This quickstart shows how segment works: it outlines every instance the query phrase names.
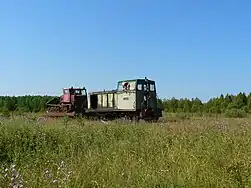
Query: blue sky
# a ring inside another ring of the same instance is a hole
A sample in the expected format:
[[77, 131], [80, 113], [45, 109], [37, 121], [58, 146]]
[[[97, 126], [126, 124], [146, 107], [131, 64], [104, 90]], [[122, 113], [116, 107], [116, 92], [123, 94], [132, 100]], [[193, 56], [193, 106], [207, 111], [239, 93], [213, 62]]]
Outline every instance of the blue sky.
[[251, 88], [250, 82], [251, 54], [251, 1], [247, 0], [237, 1], [222, 0], [218, 1], [175, 0], [128, 0], [124, 1], [112, 0], [94, 0], [90, 1], [78, 0], [36, 0], [9, 0], [0, 2], [0, 21], [1, 25], [0, 36], [0, 73], [2, 78], [0, 82], [0, 95], [51, 94], [60, 94], [61, 88], [72, 86], [86, 86], [90, 91], [116, 88], [117, 80], [145, 77], [156, 80], [159, 97], [164, 98], [198, 97], [203, 100], [207, 100], [212, 97], [227, 93], [250, 92]]

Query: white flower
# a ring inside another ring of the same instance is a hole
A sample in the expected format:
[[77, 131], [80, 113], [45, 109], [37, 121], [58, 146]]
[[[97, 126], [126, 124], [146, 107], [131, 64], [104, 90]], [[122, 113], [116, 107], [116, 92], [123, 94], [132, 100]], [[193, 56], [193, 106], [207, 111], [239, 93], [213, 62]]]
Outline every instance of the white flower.
[[53, 180], [53, 183], [56, 183], [57, 181], [58, 180]]
[[61, 165], [59, 166], [64, 167], [65, 166], [65, 162], [63, 161], [61, 161]]

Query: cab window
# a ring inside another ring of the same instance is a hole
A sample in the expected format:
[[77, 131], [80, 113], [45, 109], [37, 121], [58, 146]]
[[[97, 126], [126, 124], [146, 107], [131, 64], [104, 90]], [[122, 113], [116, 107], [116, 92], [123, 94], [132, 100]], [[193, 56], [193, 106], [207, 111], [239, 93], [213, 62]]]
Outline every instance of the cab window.
[[126, 90], [125, 91], [127, 90], [128, 92], [128, 90], [131, 91], [135, 90], [135, 82], [119, 82], [118, 85], [117, 90], [122, 91]]
[[137, 90], [140, 90], [141, 92], [142, 88], [142, 84], [138, 84], [137, 86]]
[[121, 81], [118, 85], [118, 88], [116, 88], [120, 91], [123, 90], [122, 82]]
[[64, 92], [64, 94], [69, 94], [69, 90], [67, 89], [65, 89]]
[[75, 94], [77, 95], [81, 95], [82, 94], [81, 90], [75, 90]]
[[155, 91], [155, 85], [154, 84], [150, 84], [150, 91]]

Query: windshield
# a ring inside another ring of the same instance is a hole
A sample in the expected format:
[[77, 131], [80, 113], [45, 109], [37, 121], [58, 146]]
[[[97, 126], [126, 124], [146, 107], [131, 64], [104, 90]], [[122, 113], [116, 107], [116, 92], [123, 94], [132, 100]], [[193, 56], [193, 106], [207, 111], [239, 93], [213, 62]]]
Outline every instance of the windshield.
[[80, 90], [75, 90], [75, 94], [78, 95], [82, 95], [82, 91]]
[[64, 89], [64, 94], [69, 94], [69, 90], [68, 89]]

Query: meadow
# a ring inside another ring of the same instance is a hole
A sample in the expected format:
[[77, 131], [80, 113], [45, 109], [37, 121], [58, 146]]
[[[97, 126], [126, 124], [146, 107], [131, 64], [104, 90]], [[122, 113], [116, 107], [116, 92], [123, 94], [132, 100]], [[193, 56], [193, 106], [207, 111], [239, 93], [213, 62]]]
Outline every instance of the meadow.
[[181, 115], [173, 115], [164, 118], [157, 123], [135, 123], [90, 121], [83, 119], [72, 120], [65, 118], [38, 122], [36, 118], [31, 119], [16, 117], [11, 120], [7, 119], [0, 122], [0, 187], [44, 187], [142, 187], [251, 187], [251, 181], [251, 118], [227, 118], [218, 116], [208, 117], [192, 117]]

